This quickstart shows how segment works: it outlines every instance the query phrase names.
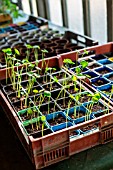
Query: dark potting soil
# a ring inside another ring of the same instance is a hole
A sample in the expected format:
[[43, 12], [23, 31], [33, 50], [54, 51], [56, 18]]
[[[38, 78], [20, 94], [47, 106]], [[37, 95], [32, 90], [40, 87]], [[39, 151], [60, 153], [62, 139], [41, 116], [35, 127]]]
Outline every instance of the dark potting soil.
[[89, 63], [91, 63], [93, 61], [89, 58], [84, 60], [87, 61]]
[[[49, 98], [47, 97], [42, 98], [40, 94], [39, 96], [36, 96], [35, 98], [35, 102], [33, 98], [32, 99], [37, 107], [38, 106], [39, 106], [45, 103], [49, 103], [47, 102], [52, 101], [51, 97], [49, 101]], [[43, 94], [43, 96], [44, 96], [44, 95]]]
[[100, 70], [97, 72], [103, 75], [108, 73], [110, 72], [106, 69], [102, 70]]
[[[70, 98], [64, 98], [60, 100], [57, 100], [57, 104], [63, 109], [67, 109], [68, 108], [68, 104], [70, 100]], [[71, 101], [70, 107], [74, 107], [76, 105], [76, 101], [72, 100]]]
[[5, 78], [5, 80], [1, 80], [1, 82], [0, 83], [4, 86], [11, 84], [10, 78], [7, 78], [7, 83]]
[[[11, 101], [12, 102], [16, 102], [20, 100], [21, 99], [16, 96], [15, 97], [13, 96], [9, 96], [9, 98]], [[16, 94], [15, 93], [15, 95], [16, 95]]]
[[52, 91], [60, 88], [61, 86], [58, 84], [53, 82], [53, 83], [48, 84], [44, 85], [43, 86], [44, 89], [50, 91]]
[[90, 69], [94, 69], [100, 66], [101, 65], [99, 65], [96, 63], [93, 64], [87, 67]]
[[25, 101], [23, 99], [22, 103], [22, 107], [21, 104], [21, 102], [20, 101], [13, 103], [12, 104], [15, 109], [17, 112], [24, 109], [35, 106], [33, 104], [32, 102], [31, 104], [29, 99], [28, 98], [27, 105], [26, 107], [25, 105]]
[[52, 81], [51, 77], [49, 76], [42, 76], [44, 77], [37, 78], [37, 81], [40, 85], [45, 84], [46, 84]]
[[14, 90], [12, 85], [8, 86], [7, 85], [4, 89], [7, 94], [9, 94], [13, 92], [15, 92], [15, 90]]
[[55, 105], [55, 108], [54, 105], [49, 104], [49, 111], [48, 108], [48, 103], [46, 106], [44, 105], [40, 108], [38, 109], [43, 113], [41, 114], [46, 115], [56, 112], [61, 110]]
[[77, 136], [79, 134], [75, 131], [74, 131], [70, 133], [70, 137], [73, 136]]
[[[74, 86], [71, 86], [68, 88], [65, 89], [71, 94], [75, 94], [79, 92], [80, 92], [80, 86], [76, 85], [77, 86], [72, 85]], [[85, 91], [84, 90], [81, 86], [81, 92]]]
[[[93, 104], [93, 106], [91, 107], [91, 111], [94, 112], [105, 110], [107, 108], [105, 106], [99, 103], [97, 103]], [[88, 106], [88, 108], [89, 108], [89, 107]]]
[[96, 85], [94, 86], [100, 86], [106, 84], [103, 80], [98, 80], [92, 84]]
[[27, 112], [23, 114], [20, 114], [20, 116], [22, 120], [23, 121], [30, 120], [34, 118], [36, 118], [40, 115], [38, 114], [40, 113], [36, 112], [33, 111], [32, 115], [29, 115]]
[[[42, 123], [41, 122], [37, 122], [32, 124], [31, 124], [25, 127], [27, 131], [29, 134], [38, 132], [42, 130]], [[44, 124], [44, 129], [43, 130], [47, 129], [47, 128]]]
[[110, 75], [108, 79], [112, 81], [113, 81], [113, 75]]
[[76, 112], [76, 116], [75, 117], [74, 113], [70, 115], [69, 116], [73, 119], [79, 118], [85, 116], [85, 113], [81, 111], [80, 112]]
[[80, 129], [84, 132], [85, 132], [89, 130], [92, 130], [98, 127], [98, 125], [96, 124], [93, 124], [86, 126]]
[[55, 75], [57, 79], [63, 79], [69, 77], [69, 75], [64, 72], [60, 72], [55, 74], [54, 73], [53, 78]]
[[84, 103], [90, 101], [91, 99], [91, 97], [86, 94], [82, 94], [79, 99], [80, 104], [81, 103]]
[[48, 121], [48, 122], [51, 126], [59, 124], [66, 122], [66, 117], [65, 119], [62, 115], [58, 115], [58, 116], [54, 118], [53, 116], [53, 119], [49, 120]]

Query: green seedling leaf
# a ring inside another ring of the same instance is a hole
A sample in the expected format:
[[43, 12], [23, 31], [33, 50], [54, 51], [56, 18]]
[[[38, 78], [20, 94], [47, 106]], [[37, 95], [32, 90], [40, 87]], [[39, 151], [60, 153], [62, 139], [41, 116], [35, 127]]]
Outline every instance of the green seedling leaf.
[[45, 115], [41, 116], [41, 121], [44, 122], [46, 121], [46, 117], [44, 116]]
[[80, 67], [76, 67], [75, 70], [76, 74], [79, 74], [81, 71]]
[[45, 49], [40, 51], [42, 51], [42, 53], [47, 53], [49, 52]]
[[86, 74], [85, 75], [86, 77], [90, 79], [92, 77]]
[[94, 96], [96, 98], [99, 100], [101, 98], [101, 94], [99, 93], [95, 93]]
[[38, 78], [42, 77], [38, 74], [34, 73], [33, 75], [37, 78]]
[[80, 63], [83, 69], [87, 67], [88, 66], [88, 62], [86, 60], [82, 60], [81, 62], [80, 60]]
[[49, 91], [44, 91], [44, 97], [51, 97], [51, 92]]
[[23, 59], [22, 61], [23, 65], [25, 63], [29, 63], [28, 59]]
[[51, 71], [53, 69], [50, 67], [46, 67], [45, 70], [45, 72]]
[[43, 89], [38, 91], [40, 92], [38, 93], [41, 93], [45, 90]]
[[28, 67], [30, 68], [34, 68], [36, 66], [34, 64], [30, 63], [29, 63]]
[[28, 49], [32, 49], [34, 47], [29, 44], [26, 44], [26, 46]]
[[54, 82], [58, 83], [58, 80], [56, 76], [53, 77]]
[[20, 66], [22, 64], [18, 62], [14, 65], [16, 66]]
[[40, 46], [36, 45], [32, 47], [35, 49], [40, 49]]
[[55, 70], [56, 72], [56, 68], [52, 68], [54, 72]]
[[113, 84], [112, 86], [111, 93], [113, 93]]
[[85, 48], [84, 53], [88, 55], [89, 51], [88, 52]]
[[63, 63], [68, 64], [76, 64], [70, 59], [65, 59], [64, 58]]
[[70, 88], [70, 85], [65, 85], [67, 86], [63, 86], [63, 89], [68, 88]]
[[72, 76], [72, 81], [76, 82], [77, 81], [77, 77], [76, 76]]
[[27, 113], [30, 115], [32, 115], [33, 112], [31, 108], [29, 108], [28, 110], [27, 108]]
[[32, 72], [27, 72], [27, 74], [29, 77], [33, 76], [34, 73]]
[[35, 90], [34, 88], [33, 93], [37, 94], [39, 92], [36, 88]]
[[33, 75], [32, 80], [32, 82], [36, 82], [36, 79]]
[[77, 92], [79, 91], [79, 89], [75, 87], [74, 86], [74, 91]]
[[15, 49], [14, 48], [15, 54], [20, 55], [20, 54], [19, 50]]
[[72, 95], [68, 96], [72, 99], [74, 99], [76, 98]]
[[12, 51], [11, 48], [6, 48], [8, 49], [2, 49], [2, 51], [8, 55], [12, 55]]
[[95, 104], [96, 103], [98, 102], [98, 98], [94, 96], [93, 95], [92, 100]]
[[78, 102], [80, 98], [80, 94], [77, 94], [75, 97], [75, 98]]

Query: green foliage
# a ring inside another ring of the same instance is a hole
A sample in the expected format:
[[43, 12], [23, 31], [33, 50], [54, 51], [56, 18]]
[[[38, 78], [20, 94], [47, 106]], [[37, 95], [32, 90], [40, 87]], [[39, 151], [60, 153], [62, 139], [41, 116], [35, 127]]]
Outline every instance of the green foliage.
[[77, 81], [77, 78], [74, 74], [72, 77], [72, 81], [75, 82]]
[[45, 115], [41, 116], [41, 121], [44, 122], [46, 121], [46, 117], [44, 116]]
[[68, 64], [76, 64], [70, 59], [65, 59], [64, 58], [63, 63]]
[[76, 74], [79, 74], [81, 71], [80, 67], [76, 67], [75, 70]]
[[99, 93], [95, 93], [92, 97], [92, 101], [95, 103], [97, 103], [101, 97], [101, 94]]
[[12, 14], [10, 15], [14, 18], [18, 18], [19, 16], [23, 16], [19, 13], [17, 5], [10, 2], [12, 1], [8, 0], [1, 0], [0, 3], [0, 13], [2, 13], [6, 15], [8, 14]]
[[58, 80], [56, 76], [53, 77], [54, 82], [58, 83]]
[[27, 108], [27, 113], [30, 115], [32, 115], [33, 112], [31, 108], [29, 108], [28, 110]]
[[80, 63], [82, 67], [82, 69], [86, 68], [88, 66], [88, 62], [86, 60], [82, 60], [81, 62], [80, 60]]
[[26, 44], [27, 49], [32, 49], [34, 47], [30, 45], [31, 44]]
[[10, 48], [6, 48], [8, 49], [2, 49], [3, 52], [7, 54], [5, 55], [12, 55], [12, 49]]
[[44, 97], [51, 97], [51, 92], [49, 91], [44, 91]]
[[36, 88], [35, 90], [34, 88], [33, 93], [37, 94], [39, 92]]

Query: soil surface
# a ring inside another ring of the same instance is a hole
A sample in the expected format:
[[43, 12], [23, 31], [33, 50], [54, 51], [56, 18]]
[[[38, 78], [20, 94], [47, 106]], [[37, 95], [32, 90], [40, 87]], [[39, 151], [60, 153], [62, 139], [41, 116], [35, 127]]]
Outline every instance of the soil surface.
[[[60, 100], [57, 100], [57, 104], [63, 109], [67, 109], [68, 108], [68, 104], [70, 100], [70, 98], [64, 98]], [[76, 101], [72, 100], [71, 101], [70, 107], [74, 107], [76, 105]]]
[[58, 115], [58, 116], [54, 118], [53, 116], [53, 119], [47, 121], [51, 126], [60, 124], [66, 122], [66, 117], [65, 119], [62, 115]]
[[76, 112], [76, 116], [75, 117], [74, 113], [70, 115], [69, 116], [73, 119], [74, 119], [85, 116], [85, 113], [81, 111], [80, 112]]
[[96, 85], [94, 86], [100, 86], [106, 84], [106, 82], [102, 80], [98, 80], [92, 84]]
[[102, 70], [96, 71], [102, 75], [109, 73], [109, 70], [106, 69]]
[[96, 64], [93, 64], [87, 67], [90, 69], [94, 69], [98, 67], [99, 67], [99, 65], [95, 63]]

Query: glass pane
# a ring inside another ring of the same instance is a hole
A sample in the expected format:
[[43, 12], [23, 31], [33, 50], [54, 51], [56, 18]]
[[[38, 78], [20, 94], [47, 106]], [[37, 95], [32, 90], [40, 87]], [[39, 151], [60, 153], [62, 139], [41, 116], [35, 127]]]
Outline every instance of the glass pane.
[[91, 20], [91, 32], [92, 38], [98, 40], [102, 45], [102, 43], [106, 43], [107, 41], [107, 24], [106, 9], [106, 0], [90, 0], [90, 10], [91, 18], [90, 16]]
[[49, 7], [50, 13], [50, 19], [54, 24], [58, 24], [58, 25], [62, 26], [62, 16], [61, 5], [61, 1], [59, 0], [48, 0]]
[[33, 11], [33, 15], [36, 16], [38, 16], [36, 3], [36, 0], [32, 0], [31, 2], [32, 2]]
[[84, 33], [83, 28], [83, 15], [82, 4], [82, 0], [65, 0], [67, 1], [67, 5], [68, 19], [69, 28], [74, 31], [78, 33], [82, 34]]
[[22, 0], [22, 6], [23, 10], [26, 14], [30, 14], [30, 11], [29, 0]]

